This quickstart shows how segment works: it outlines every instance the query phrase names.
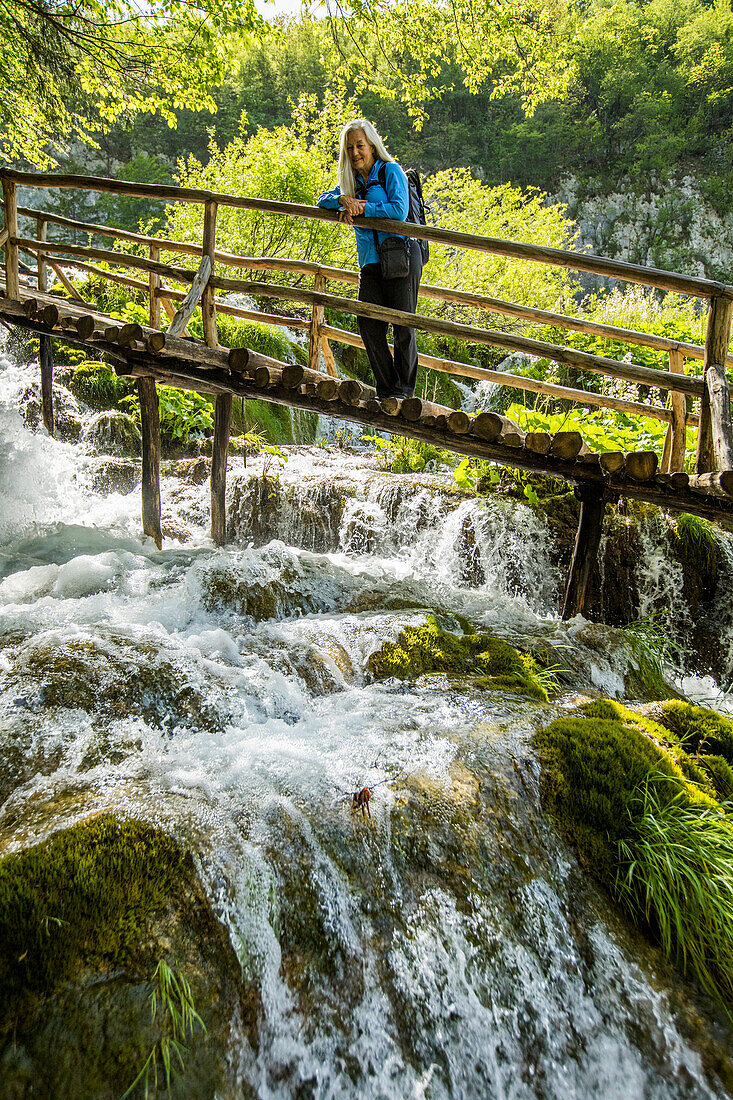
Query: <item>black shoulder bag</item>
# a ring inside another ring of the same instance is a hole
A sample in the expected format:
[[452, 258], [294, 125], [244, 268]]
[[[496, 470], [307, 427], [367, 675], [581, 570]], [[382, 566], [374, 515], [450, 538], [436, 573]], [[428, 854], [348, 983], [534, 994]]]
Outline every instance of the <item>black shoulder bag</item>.
[[[410, 273], [410, 239], [394, 235], [388, 236], [380, 243], [377, 231], [372, 230], [375, 246], [380, 259], [380, 266], [382, 278], [386, 280], [407, 277]], [[378, 174], [379, 183], [385, 191], [386, 167], [382, 162]], [[368, 186], [361, 185], [359, 197], [365, 199]]]

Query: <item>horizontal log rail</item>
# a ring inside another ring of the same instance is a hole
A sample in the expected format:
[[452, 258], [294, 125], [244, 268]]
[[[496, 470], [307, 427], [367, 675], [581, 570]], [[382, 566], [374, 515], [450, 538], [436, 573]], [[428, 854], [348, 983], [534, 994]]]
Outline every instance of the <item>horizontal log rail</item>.
[[[424, 283], [420, 285], [419, 296], [514, 317], [529, 322], [553, 326], [668, 352], [680, 350], [685, 357], [703, 361], [704, 346], [638, 331], [510, 302], [474, 292]], [[215, 250], [215, 261], [222, 265], [248, 270], [278, 271], [291, 274], [322, 275], [329, 280], [357, 286], [359, 276], [357, 271], [325, 265], [314, 261], [298, 260], [282, 257], [252, 257]], [[63, 227], [158, 248], [162, 251], [197, 256], [202, 255], [202, 245], [140, 234], [94, 223], [85, 222], [28, 208], [18, 207], [18, 214], [30, 217], [43, 217], [48, 221]], [[727, 363], [733, 368], [733, 355], [728, 354]]]
[[[275, 299], [291, 300], [311, 306], [315, 304], [360, 316], [372, 317], [430, 332], [546, 358], [579, 369], [619, 378], [635, 383], [684, 393], [694, 396], [703, 396], [704, 382], [698, 378], [626, 363], [567, 347], [499, 331], [470, 326], [422, 315], [390, 310], [352, 299], [279, 284], [216, 277], [211, 280], [213, 288], [230, 292], [267, 295]], [[17, 247], [46, 254], [59, 252], [73, 256], [91, 257], [163, 276], [177, 282], [192, 283], [196, 275], [194, 271], [110, 250], [95, 249], [58, 242], [47, 242], [25, 238], [13, 238]]]
[[605, 374], [639, 384], [670, 390], [676, 390], [694, 396], [702, 396], [704, 385], [702, 379], [609, 359], [567, 347], [499, 331], [481, 328], [391, 309], [356, 300], [295, 287], [215, 277], [212, 281], [215, 288], [231, 292], [256, 293], [310, 305], [315, 303], [334, 310], [372, 318], [441, 335], [448, 335], [468, 342], [480, 343], [550, 359], [579, 369]]
[[[478, 235], [387, 219], [359, 219], [353, 223], [383, 231], [517, 259], [594, 273], [603, 276], [702, 298], [722, 297], [733, 300], [733, 286], [712, 280], [686, 276], [663, 270], [550, 247], [485, 237]], [[52, 173], [34, 173], [1, 169], [0, 178], [4, 183], [44, 188], [51, 187], [108, 193], [168, 202], [206, 203], [214, 201], [217, 205], [301, 218], [334, 222], [338, 220], [338, 213], [306, 205], [212, 192], [207, 190], [130, 182], [80, 175], [56, 175]]]

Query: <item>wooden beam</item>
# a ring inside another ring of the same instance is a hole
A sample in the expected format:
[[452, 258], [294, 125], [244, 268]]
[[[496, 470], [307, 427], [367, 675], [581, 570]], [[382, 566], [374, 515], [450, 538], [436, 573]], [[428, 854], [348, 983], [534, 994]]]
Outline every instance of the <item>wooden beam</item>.
[[[704, 347], [654, 334], [640, 332], [506, 301], [477, 293], [422, 283], [419, 292], [420, 297], [436, 299], [515, 317], [535, 323], [550, 325], [666, 351], [680, 350], [686, 357], [703, 360]], [[357, 285], [359, 276], [358, 271], [283, 257], [253, 257], [224, 252], [216, 250], [214, 258], [218, 264], [248, 270], [284, 271], [310, 275], [321, 273], [327, 279]], [[202, 245], [136, 233], [109, 226], [81, 221], [28, 208], [19, 208], [18, 213], [30, 217], [45, 216], [49, 222], [95, 235], [106, 235], [117, 239], [140, 243], [168, 252], [195, 255], [202, 255]], [[733, 355], [728, 355], [728, 361], [733, 366]]]
[[168, 330], [169, 335], [175, 337], [181, 336], [199, 302], [211, 272], [211, 261], [209, 256], [204, 256], [190, 288], [174, 317]]
[[226, 516], [226, 471], [232, 408], [232, 394], [221, 394], [216, 396], [211, 471], [211, 517], [212, 539], [215, 545], [220, 546], [226, 542], [227, 529]]
[[159, 550], [162, 545], [160, 488], [160, 428], [158, 398], [155, 379], [150, 376], [138, 378], [137, 386], [140, 403], [142, 436], [142, 522], [144, 534], [153, 538]]
[[18, 233], [16, 184], [2, 177], [5, 221], [5, 227], [9, 233], [5, 245], [5, 272], [6, 294], [9, 298], [18, 299], [20, 294], [18, 255], [18, 248], [14, 241]]
[[[729, 392], [723, 364], [728, 351], [733, 304], [719, 296], [711, 301], [708, 319], [704, 366], [705, 388], [702, 402], [696, 461], [697, 474], [733, 467], [733, 433], [731, 429]], [[727, 408], [723, 407], [727, 399]]]
[[55, 436], [55, 425], [53, 401], [53, 374], [54, 370], [53, 349], [53, 342], [50, 336], [41, 333], [39, 337], [39, 358], [41, 382], [41, 399], [43, 423], [50, 436]]
[[[670, 397], [672, 418], [670, 423], [665, 441], [665, 456], [667, 461], [661, 465], [664, 472], [679, 472], [683, 470], [686, 453], [686, 421], [687, 413], [685, 396], [672, 390]], [[677, 350], [670, 350], [669, 355], [670, 371], [680, 374], [684, 372], [684, 361], [682, 353]], [[666, 445], [669, 439], [669, 447]]]
[[[733, 286], [710, 280], [685, 276], [654, 268], [532, 244], [504, 240], [387, 219], [357, 218], [354, 224], [370, 229], [423, 239], [455, 247], [466, 248], [517, 259], [591, 272], [608, 277], [699, 297], [713, 298], [719, 295], [733, 300]], [[321, 221], [337, 222], [339, 213], [306, 205], [212, 192], [206, 190], [106, 179], [92, 176], [21, 172], [5, 168], [0, 173], [2, 181], [44, 188], [70, 188], [177, 202], [215, 202], [219, 205]]]
[[213, 282], [215, 249], [216, 245], [216, 223], [218, 204], [211, 200], [204, 203], [203, 252], [204, 258], [208, 258], [210, 262], [210, 273], [202, 294], [201, 303], [204, 337], [208, 346], [213, 347], [218, 347], [218, 340]]
[[355, 315], [449, 336], [472, 343], [480, 343], [547, 358], [580, 369], [625, 379], [639, 384], [672, 390], [676, 389], [700, 397], [704, 387], [701, 379], [605, 358], [558, 345], [515, 335], [387, 308], [374, 304], [294, 287], [256, 282], [216, 278], [213, 283], [218, 289], [254, 294], [266, 294], [272, 297], [311, 304], [317, 302], [325, 307]]
[[710, 495], [722, 499], [733, 499], [733, 469], [720, 471], [689, 475], [688, 486], [692, 492], [704, 495]]
[[580, 515], [570, 570], [566, 587], [561, 618], [566, 620], [580, 614], [584, 614], [587, 606], [590, 584], [596, 563], [598, 550], [600, 544], [605, 507], [604, 493], [595, 487], [584, 486], [575, 491], [580, 500]]
[[20, 238], [11, 236], [11, 241], [19, 247], [33, 251], [41, 251], [101, 260], [106, 262], [147, 272], [154, 272], [175, 282], [187, 284], [191, 283], [196, 274], [191, 270], [151, 261], [142, 257], [124, 253], [55, 241], [46, 243], [30, 238]]

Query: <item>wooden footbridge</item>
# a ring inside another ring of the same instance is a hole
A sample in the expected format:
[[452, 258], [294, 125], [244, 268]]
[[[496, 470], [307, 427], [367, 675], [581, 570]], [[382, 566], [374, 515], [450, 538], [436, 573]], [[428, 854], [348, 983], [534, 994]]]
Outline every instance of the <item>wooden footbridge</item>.
[[[605, 504], [623, 496], [733, 524], [733, 433], [726, 367], [733, 363], [729, 351], [733, 286], [599, 257], [412, 224], [369, 219], [368, 227], [420, 237], [439, 244], [584, 271], [709, 301], [706, 346], [574, 318], [457, 289], [422, 285], [421, 297], [532, 322], [617, 339], [667, 352], [670, 370], [653, 369], [506, 332], [419, 314], [407, 314], [327, 292], [329, 281], [355, 286], [359, 273], [300, 260], [232, 255], [216, 249], [216, 211], [222, 206], [302, 219], [335, 220], [335, 213], [308, 206], [194, 190], [78, 176], [18, 172], [1, 170], [4, 207], [5, 282], [0, 300], [0, 320], [39, 333], [43, 419], [53, 435], [53, 339], [85, 347], [92, 354], [104, 353], [119, 374], [137, 378], [142, 424], [142, 511], [144, 532], [161, 544], [159, 474], [160, 438], [156, 382], [216, 397], [211, 475], [212, 538], [219, 545], [226, 540], [225, 481], [233, 396], [256, 398], [337, 417], [428, 442], [457, 453], [555, 476], [574, 485], [581, 504], [580, 521], [563, 610], [564, 618], [583, 610], [599, 543]], [[578, 432], [527, 433], [498, 413], [472, 415], [417, 398], [377, 400], [373, 389], [357, 381], [338, 378], [330, 342], [363, 347], [357, 334], [326, 324], [325, 309], [411, 326], [419, 330], [548, 358], [562, 364], [668, 392], [670, 408], [562, 386], [421, 354], [420, 361], [431, 369], [659, 419], [669, 424], [661, 466], [653, 451], [590, 453]], [[84, 222], [17, 204], [17, 188], [67, 188], [202, 206], [203, 243], [177, 241]], [[251, 350], [220, 347], [217, 335], [217, 312], [309, 332], [308, 367], [286, 364]], [[149, 325], [121, 324], [83, 300], [60, 263], [148, 294]], [[253, 294], [307, 308], [308, 317], [255, 312], [221, 299], [221, 292]], [[120, 241], [137, 252], [48, 240], [48, 225]], [[224, 269], [313, 278], [313, 290], [290, 283], [224, 277]], [[687, 426], [699, 429], [695, 473], [682, 472]], [[197, 271], [161, 262], [161, 254], [198, 257]], [[186, 328], [197, 306], [202, 310], [204, 340], [192, 339]], [[71, 298], [48, 294], [49, 268], [55, 272]], [[701, 374], [685, 374], [685, 360], [701, 360]], [[35, 235], [21, 236], [19, 218], [34, 225]], [[162, 309], [171, 320], [166, 332], [161, 329]], [[27, 268], [18, 254], [31, 257], [35, 267]]]

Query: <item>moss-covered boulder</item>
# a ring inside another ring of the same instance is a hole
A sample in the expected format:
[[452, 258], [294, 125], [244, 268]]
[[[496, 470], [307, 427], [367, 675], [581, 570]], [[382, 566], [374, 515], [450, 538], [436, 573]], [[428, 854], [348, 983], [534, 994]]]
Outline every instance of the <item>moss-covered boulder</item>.
[[117, 455], [127, 457], [137, 457], [141, 452], [141, 431], [134, 417], [127, 413], [116, 410], [108, 410], [97, 413], [85, 425], [81, 434], [81, 442], [88, 448], [99, 453]]
[[[144, 822], [101, 815], [59, 832], [41, 844], [5, 856], [0, 862], [0, 1098], [52, 1097], [56, 1100], [118, 1100], [153, 1055], [161, 1079], [163, 1048], [178, 1036], [182, 1043], [183, 1067], [174, 1067], [174, 1092], [177, 1097], [212, 1098], [230, 1084], [225, 1052], [231, 1019], [237, 1009], [237, 959], [197, 880], [192, 859], [173, 838]], [[201, 1024], [194, 1020], [183, 1039], [173, 1023], [172, 1008], [181, 1008], [181, 997], [160, 976], [172, 974], [179, 990], [187, 990]], [[133, 1095], [144, 1095], [144, 1075]], [[151, 1012], [153, 991], [157, 999], [155, 1017]]]
[[[690, 784], [679, 764], [664, 746], [665, 733], [659, 726], [611, 700], [599, 700], [584, 706], [538, 731], [536, 741], [542, 764], [541, 788], [543, 803], [556, 819], [564, 836], [577, 850], [581, 863], [609, 887], [613, 885], [618, 865], [618, 841], [629, 834], [631, 822], [638, 809], [632, 807], [644, 782], [653, 782], [668, 799], [681, 789], [687, 790], [689, 799], [710, 806], [710, 798]], [[664, 783], [665, 777], [676, 782]]]
[[93, 409], [99, 410], [114, 409], [123, 398], [135, 392], [136, 384], [134, 379], [117, 376], [108, 364], [95, 361], [85, 360], [75, 365], [71, 370], [64, 372], [64, 376], [68, 377], [67, 386], [74, 396]]
[[459, 634], [442, 628], [435, 615], [428, 615], [422, 625], [404, 627], [395, 643], [387, 643], [368, 659], [368, 670], [375, 680], [390, 678], [411, 679], [430, 673], [440, 673], [461, 676], [474, 676], [476, 684], [489, 690], [503, 690], [517, 692], [543, 701], [547, 701], [547, 694], [538, 677], [538, 670], [531, 656], [520, 653], [506, 642], [489, 634], [465, 632]]

